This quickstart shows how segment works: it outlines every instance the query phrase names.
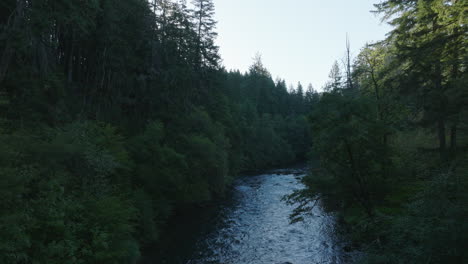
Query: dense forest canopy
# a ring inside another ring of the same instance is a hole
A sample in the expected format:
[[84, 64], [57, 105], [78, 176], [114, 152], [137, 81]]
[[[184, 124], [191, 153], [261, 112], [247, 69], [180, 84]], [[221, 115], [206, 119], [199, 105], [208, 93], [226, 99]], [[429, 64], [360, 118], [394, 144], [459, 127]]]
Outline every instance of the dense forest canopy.
[[92, 0], [80, 1], [58, 0], [5, 0], [0, 3], [0, 145], [0, 238], [0, 263], [133, 263], [141, 253], [141, 248], [157, 240], [169, 216], [180, 208], [205, 202], [223, 195], [225, 188], [239, 172], [286, 164], [304, 158], [308, 150], [309, 131], [305, 114], [317, 95], [312, 89], [306, 94], [302, 89], [289, 91], [284, 80], [274, 81], [258, 56], [247, 73], [228, 72], [223, 68], [215, 41], [216, 37], [213, 2], [209, 0], [180, 1], [158, 0]]
[[468, 145], [467, 34], [467, 3], [459, 0], [385, 0], [376, 5], [376, 11], [394, 27], [383, 42], [366, 45], [355, 58], [348, 52], [343, 64], [336, 63], [331, 70], [329, 82], [321, 93], [300, 84], [290, 90], [284, 80], [273, 80], [258, 55], [246, 73], [224, 69], [215, 39], [217, 35], [213, 0], [83, 0], [3, 0], [0, 4], [0, 216], [0, 263], [136, 263], [145, 246], [158, 241], [168, 220], [177, 210], [205, 203], [223, 196], [227, 187], [239, 173], [288, 164], [308, 158], [320, 163], [304, 181], [307, 188], [291, 195], [289, 201], [302, 203], [292, 220], [300, 220], [302, 214], [310, 212], [310, 201], [320, 198], [330, 210], [337, 210], [353, 241], [365, 254], [364, 263], [462, 263], [467, 260]]

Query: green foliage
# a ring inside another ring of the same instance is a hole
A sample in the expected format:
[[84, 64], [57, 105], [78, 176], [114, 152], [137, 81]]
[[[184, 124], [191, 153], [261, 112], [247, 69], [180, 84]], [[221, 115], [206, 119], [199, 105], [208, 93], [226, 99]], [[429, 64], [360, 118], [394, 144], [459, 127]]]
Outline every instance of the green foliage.
[[373, 208], [384, 198], [386, 191], [386, 187], [390, 182], [388, 178], [389, 161], [387, 157], [388, 148], [381, 139], [381, 134], [386, 133], [370, 100], [360, 97], [348, 97], [336, 92], [324, 94], [311, 117], [312, 129], [314, 136], [313, 144], [315, 152], [319, 154], [321, 166], [326, 170], [325, 175], [317, 174], [311, 175], [308, 181], [310, 188], [316, 188], [325, 198], [329, 198], [333, 201], [340, 201], [345, 208], [354, 204], [361, 206], [369, 215], [373, 215]]
[[163, 0], [5, 1], [0, 6], [0, 208], [0, 263], [136, 263], [142, 247], [159, 240], [167, 222], [176, 211], [220, 197], [239, 172], [287, 164], [304, 158], [312, 145], [321, 167], [303, 180], [308, 189], [296, 192], [290, 198], [301, 203], [294, 217], [310, 211], [310, 203], [321, 197], [329, 208], [341, 208], [341, 216], [351, 227], [353, 239], [361, 243], [369, 254], [368, 262], [397, 263], [461, 263], [466, 257], [463, 247], [466, 243], [466, 169], [459, 160], [466, 159], [467, 130], [466, 47], [466, 6], [463, 1], [413, 1], [388, 0], [376, 5], [395, 28], [386, 41], [365, 47], [358, 56], [350, 73], [350, 62], [344, 72], [335, 62], [324, 94], [318, 94], [310, 84], [305, 93], [302, 84], [288, 90], [285, 80], [274, 81], [258, 55], [247, 73], [227, 72], [221, 67], [216, 40], [213, 0], [196, 0], [188, 7], [185, 1]]
[[249, 73], [227, 72], [221, 67], [216, 38], [213, 0], [196, 0], [188, 7], [186, 1], [156, 0], [17, 1], [5, 1], [0, 6], [0, 198], [4, 201], [0, 206], [0, 263], [135, 263], [143, 247], [158, 241], [168, 220], [179, 210], [221, 197], [237, 173], [285, 164], [303, 157], [308, 147], [308, 129], [304, 116], [307, 108], [302, 92], [288, 92], [284, 81], [275, 83], [258, 59]]
[[370, 254], [365, 259], [364, 263], [462, 263], [467, 258], [466, 251], [466, 246], [468, 242], [468, 226], [466, 222], [468, 211], [465, 203], [468, 199], [465, 192], [467, 185], [466, 171], [444, 173], [437, 175], [426, 183], [423, 189], [407, 207], [404, 213], [390, 218], [385, 217], [382, 222], [387, 223], [384, 228], [380, 225], [378, 231], [382, 237], [386, 237], [387, 241], [378, 246], [371, 246], [368, 250]]
[[298, 206], [291, 217], [293, 221], [300, 221], [303, 215], [309, 213], [317, 200], [322, 200], [327, 209], [338, 210], [340, 218], [346, 227], [348, 238], [365, 254], [358, 263], [467, 263], [467, 205], [466, 185], [468, 181], [467, 167], [466, 92], [466, 40], [461, 36], [467, 32], [463, 17], [466, 16], [466, 5], [461, 1], [409, 1], [389, 0], [376, 4], [378, 12], [383, 14], [395, 28], [386, 40], [363, 48], [352, 66], [352, 71], [345, 85], [339, 66], [334, 65], [330, 75], [330, 81], [314, 106], [310, 115], [313, 138], [313, 154], [321, 161], [303, 181], [307, 187], [289, 196], [289, 202]]
[[136, 259], [139, 250], [128, 246], [135, 243], [132, 237], [135, 211], [131, 201], [122, 194], [113, 189], [111, 183], [115, 181], [118, 172], [125, 167], [127, 156], [119, 136], [111, 126], [90, 122], [77, 122], [61, 129], [45, 131], [37, 131], [38, 136], [30, 136], [25, 132], [18, 131], [14, 134], [2, 134], [3, 147], [2, 152], [3, 159], [1, 192], [7, 202], [2, 204], [1, 223], [2, 244], [0, 248], [3, 263], [115, 263], [125, 259]]

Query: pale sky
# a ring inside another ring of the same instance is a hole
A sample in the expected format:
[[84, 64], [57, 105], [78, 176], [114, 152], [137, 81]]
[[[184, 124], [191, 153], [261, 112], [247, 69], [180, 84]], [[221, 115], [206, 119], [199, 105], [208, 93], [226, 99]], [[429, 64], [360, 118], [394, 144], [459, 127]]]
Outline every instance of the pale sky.
[[347, 32], [350, 38], [352, 54], [357, 55], [360, 49], [368, 42], [382, 40], [390, 29], [388, 25], [381, 22], [379, 17], [369, 11], [374, 9], [373, 4], [380, 0], [214, 0], [216, 7], [217, 31], [219, 35], [217, 41], [223, 61], [223, 65], [228, 69], [239, 69], [244, 73], [252, 63], [252, 59], [258, 51], [262, 56], [263, 62], [274, 78], [280, 77], [290, 84], [296, 85], [299, 80], [305, 87], [311, 82], [316, 90], [320, 90], [327, 80], [329, 72], [335, 60], [341, 61], [345, 53]]

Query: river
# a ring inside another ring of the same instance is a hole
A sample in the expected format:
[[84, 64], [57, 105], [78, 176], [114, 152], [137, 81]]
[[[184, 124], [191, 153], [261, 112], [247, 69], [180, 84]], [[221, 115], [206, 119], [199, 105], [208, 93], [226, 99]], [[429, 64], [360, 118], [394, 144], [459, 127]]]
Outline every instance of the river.
[[289, 217], [295, 207], [285, 203], [282, 198], [296, 190], [302, 188], [301, 178], [305, 175], [305, 168], [289, 168], [291, 169], [274, 170], [267, 173], [251, 176], [245, 176], [237, 179], [227, 199], [211, 210], [201, 209], [190, 216], [182, 216], [182, 220], [173, 227], [173, 231], [164, 242], [166, 249], [162, 252], [146, 258], [142, 263], [147, 264], [169, 263], [174, 264], [310, 264], [332, 264], [349, 263], [351, 256], [346, 253], [344, 249], [345, 245], [335, 233], [335, 217], [322, 209], [320, 204], [313, 208], [312, 214], [305, 217], [303, 222], [291, 224]]

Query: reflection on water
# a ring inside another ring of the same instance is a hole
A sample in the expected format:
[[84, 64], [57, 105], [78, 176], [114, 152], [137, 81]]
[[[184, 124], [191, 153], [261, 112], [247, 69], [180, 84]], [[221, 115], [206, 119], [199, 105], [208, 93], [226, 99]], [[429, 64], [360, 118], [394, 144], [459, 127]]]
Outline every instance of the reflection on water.
[[[312, 215], [306, 216], [303, 222], [290, 224], [289, 217], [294, 207], [286, 204], [282, 199], [283, 196], [290, 194], [295, 190], [303, 187], [299, 179], [304, 176], [304, 170], [295, 170], [277, 170], [263, 175], [244, 177], [236, 181], [232, 197], [219, 211], [207, 230], [199, 234], [188, 255], [177, 263], [194, 264], [260, 264], [275, 263], [282, 264], [349, 263], [350, 261], [343, 250], [343, 245], [334, 234], [335, 221], [333, 216], [326, 213], [318, 205], [314, 209]], [[175, 263], [166, 259], [164, 263]]]

